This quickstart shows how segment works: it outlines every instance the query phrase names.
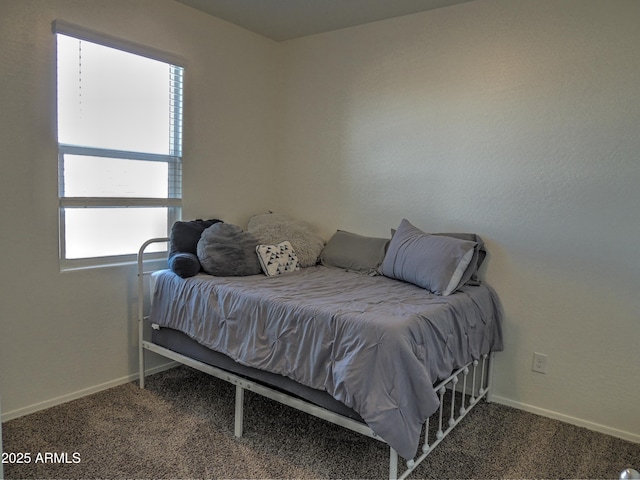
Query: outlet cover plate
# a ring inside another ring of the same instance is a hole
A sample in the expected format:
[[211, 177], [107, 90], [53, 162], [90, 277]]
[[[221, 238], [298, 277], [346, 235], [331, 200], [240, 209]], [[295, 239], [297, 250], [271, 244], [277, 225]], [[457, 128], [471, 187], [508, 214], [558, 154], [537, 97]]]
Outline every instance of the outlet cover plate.
[[533, 371], [545, 374], [547, 371], [547, 355], [545, 354], [534, 352], [533, 363], [532, 369]]

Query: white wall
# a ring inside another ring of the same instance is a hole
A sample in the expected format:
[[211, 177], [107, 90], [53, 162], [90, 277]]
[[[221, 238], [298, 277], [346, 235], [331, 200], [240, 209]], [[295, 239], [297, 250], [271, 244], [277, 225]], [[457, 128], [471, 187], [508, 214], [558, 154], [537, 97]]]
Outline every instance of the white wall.
[[[497, 359], [496, 400], [640, 441], [640, 373], [640, 259], [638, 249], [640, 234], [640, 2], [633, 0], [478, 0], [460, 5], [287, 42], [284, 46], [285, 84], [279, 162], [288, 185], [282, 208], [320, 223], [328, 236], [338, 227], [364, 234], [385, 235], [405, 217], [426, 231], [473, 231], [485, 238], [490, 253], [485, 276], [499, 292], [505, 308], [505, 350]], [[548, 355], [548, 373], [544, 375], [531, 371], [534, 350]]]
[[0, 385], [5, 420], [65, 399], [126, 380], [137, 370], [135, 268], [119, 267], [60, 273], [58, 262], [57, 177], [57, 147], [55, 125], [55, 44], [50, 21], [60, 19], [179, 55], [187, 59], [185, 102], [184, 167], [184, 218], [219, 216], [229, 221], [245, 221], [256, 209], [271, 202], [272, 190], [261, 182], [275, 160], [275, 126], [273, 118], [277, 97], [278, 50], [273, 42], [170, 0], [0, 0], [0, 155], [2, 166], [0, 185], [3, 200], [0, 209], [2, 272], [0, 279]]
[[[134, 269], [127, 267], [60, 273], [57, 261], [57, 240], [54, 45], [49, 23], [56, 17], [181, 55], [188, 59], [185, 123], [184, 217], [216, 215], [241, 225], [254, 212], [275, 207], [316, 223], [327, 237], [338, 227], [364, 234], [385, 235], [405, 217], [427, 231], [475, 231], [485, 238], [490, 252], [484, 273], [504, 301], [506, 351], [498, 356], [496, 400], [640, 441], [640, 415], [637, 408], [640, 323], [638, 240], [640, 234], [640, 135], [640, 34], [637, 30], [640, 2], [629, 0], [479, 0], [447, 8], [277, 44], [169, 0], [0, 0], [0, 134], [3, 204], [0, 209], [2, 268], [0, 279], [0, 381], [5, 419], [69, 396], [125, 379], [136, 370], [135, 332], [130, 325], [135, 310]], [[530, 371], [534, 350], [549, 355], [549, 372], [544, 376]], [[272, 166], [279, 166], [277, 189], [269, 181]]]

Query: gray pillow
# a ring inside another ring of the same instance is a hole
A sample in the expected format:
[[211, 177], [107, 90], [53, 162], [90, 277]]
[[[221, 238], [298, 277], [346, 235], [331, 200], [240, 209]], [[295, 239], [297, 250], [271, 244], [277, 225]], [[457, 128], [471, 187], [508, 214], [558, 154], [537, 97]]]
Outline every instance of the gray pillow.
[[259, 243], [253, 234], [244, 231], [238, 226], [226, 223], [216, 223], [203, 231], [197, 246], [197, 255], [204, 271], [214, 276], [243, 276], [260, 274], [262, 270], [256, 252], [256, 247]]
[[387, 247], [389, 243], [390, 239], [363, 236], [345, 231], [338, 230], [331, 238], [322, 251], [320, 257], [321, 263], [325, 266], [335, 267], [366, 274], [375, 274], [383, 261]]
[[487, 254], [484, 242], [480, 236], [474, 233], [434, 233], [434, 235], [438, 235], [447, 236], [460, 239], [462, 240], [466, 240], [478, 243], [478, 257], [477, 261], [476, 270], [480, 268], [485, 259]]
[[446, 236], [428, 234], [415, 227], [404, 218], [391, 240], [379, 272], [388, 277], [405, 281], [426, 289], [438, 295], [447, 296], [454, 292], [467, 281], [476, 270], [477, 257], [478, 243]]
[[[470, 267], [475, 267], [472, 272], [471, 270], [465, 272], [465, 279], [468, 273], [468, 279], [465, 283], [476, 286], [482, 283], [478, 277], [478, 270], [484, 262], [487, 254], [484, 242], [480, 236], [474, 233], [430, 233], [434, 235], [446, 236], [479, 243], [478, 247], [470, 264]], [[391, 236], [395, 235], [395, 229], [391, 229]]]

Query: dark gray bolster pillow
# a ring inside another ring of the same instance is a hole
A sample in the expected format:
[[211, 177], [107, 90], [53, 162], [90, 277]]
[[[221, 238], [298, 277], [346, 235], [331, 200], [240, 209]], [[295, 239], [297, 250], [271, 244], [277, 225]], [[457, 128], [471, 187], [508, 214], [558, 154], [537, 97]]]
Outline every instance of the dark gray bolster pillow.
[[182, 278], [186, 278], [194, 276], [200, 272], [201, 266], [197, 256], [191, 253], [177, 253], [169, 257], [168, 264], [170, 269]]

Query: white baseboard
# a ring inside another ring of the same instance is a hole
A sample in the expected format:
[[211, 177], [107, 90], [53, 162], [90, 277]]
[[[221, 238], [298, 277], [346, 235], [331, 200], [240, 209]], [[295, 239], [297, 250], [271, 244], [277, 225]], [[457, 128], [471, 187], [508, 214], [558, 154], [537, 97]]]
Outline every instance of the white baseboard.
[[640, 435], [606, 426], [556, 412], [516, 401], [493, 394], [490, 401], [539, 415], [545, 417], [561, 421], [570, 424], [586, 428], [590, 430], [605, 434], [635, 443], [640, 443]]
[[[68, 402], [77, 399], [137, 380], [139, 376], [137, 372], [130, 375], [101, 384], [97, 385], [55, 398], [45, 401], [7, 412], [2, 412], [1, 421], [4, 422], [26, 415]], [[178, 366], [178, 362], [172, 361], [146, 370], [146, 376], [152, 375], [169, 369]]]

